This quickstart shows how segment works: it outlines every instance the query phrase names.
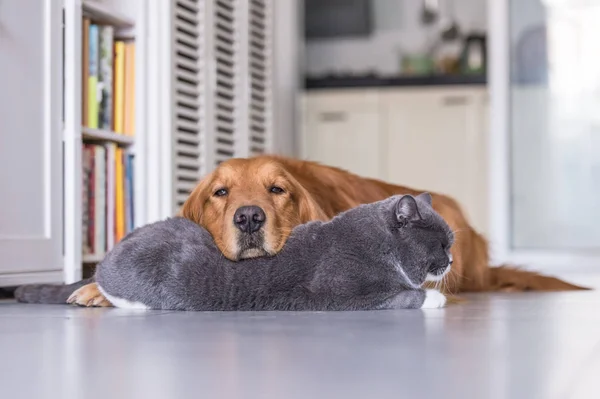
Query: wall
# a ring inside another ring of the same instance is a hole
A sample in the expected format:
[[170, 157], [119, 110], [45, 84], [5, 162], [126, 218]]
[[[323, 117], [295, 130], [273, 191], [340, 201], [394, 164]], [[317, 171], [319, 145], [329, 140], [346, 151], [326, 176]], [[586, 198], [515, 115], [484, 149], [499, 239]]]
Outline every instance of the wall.
[[[371, 70], [385, 74], [398, 73], [400, 66], [401, 53], [417, 53], [426, 51], [436, 37], [433, 29], [421, 25], [420, 16], [423, 1], [417, 0], [372, 0], [374, 15], [374, 31], [370, 37], [311, 41], [306, 43], [306, 59], [305, 70], [310, 74], [322, 74], [332, 70], [355, 72], [367, 72]], [[485, 31], [487, 27], [487, 0], [454, 0], [454, 14], [463, 30], [474, 30]], [[452, 13], [451, 2], [440, 0], [440, 6], [443, 13]]]
[[274, 101], [273, 105], [274, 121], [274, 128], [273, 147], [275, 153], [291, 156], [298, 155], [299, 106], [297, 100], [302, 83], [303, 75], [300, 68], [301, 61], [304, 57], [303, 26], [303, 1], [291, 0], [273, 0], [274, 26], [273, 44], [274, 70], [273, 78]]

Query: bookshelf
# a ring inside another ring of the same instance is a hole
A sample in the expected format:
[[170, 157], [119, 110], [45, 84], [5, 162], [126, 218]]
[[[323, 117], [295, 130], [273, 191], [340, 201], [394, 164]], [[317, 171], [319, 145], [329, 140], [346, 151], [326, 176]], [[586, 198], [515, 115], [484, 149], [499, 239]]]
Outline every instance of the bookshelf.
[[64, 240], [65, 281], [69, 283], [81, 279], [85, 267], [100, 262], [108, 250], [134, 227], [136, 191], [144, 188], [138, 180], [135, 166], [137, 156], [143, 157], [139, 129], [143, 122], [143, 110], [136, 100], [143, 97], [143, 65], [145, 53], [141, 48], [145, 39], [139, 32], [143, 30], [145, 3], [135, 0], [65, 0], [64, 5]]
[[128, 37], [133, 38], [133, 29], [135, 26], [135, 21], [115, 7], [114, 3], [111, 5], [104, 3], [87, 0], [84, 0], [82, 4], [82, 16], [89, 18], [101, 24], [111, 25], [112, 26], [123, 29], [131, 29]]
[[82, 127], [82, 138], [84, 142], [97, 143], [106, 143], [108, 142], [117, 144], [125, 147], [134, 144], [134, 137], [130, 136], [127, 136], [111, 131], [96, 129], [86, 127]]
[[83, 254], [82, 257], [82, 263], [85, 264], [94, 264], [98, 263], [103, 259], [104, 255], [104, 253], [100, 253], [102, 254]]

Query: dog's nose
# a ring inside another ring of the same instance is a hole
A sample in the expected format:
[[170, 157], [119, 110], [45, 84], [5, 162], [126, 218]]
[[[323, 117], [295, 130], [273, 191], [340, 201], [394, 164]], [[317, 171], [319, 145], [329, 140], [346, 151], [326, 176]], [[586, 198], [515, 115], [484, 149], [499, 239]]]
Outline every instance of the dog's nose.
[[263, 226], [266, 219], [266, 216], [264, 212], [260, 207], [256, 206], [244, 206], [237, 209], [234, 215], [234, 223], [242, 232], [249, 233], [253, 233], [259, 230]]

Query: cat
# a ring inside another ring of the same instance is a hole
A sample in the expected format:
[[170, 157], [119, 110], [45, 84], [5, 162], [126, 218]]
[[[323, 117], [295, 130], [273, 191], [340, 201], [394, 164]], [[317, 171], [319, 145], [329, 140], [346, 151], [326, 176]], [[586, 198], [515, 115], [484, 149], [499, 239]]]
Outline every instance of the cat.
[[[188, 219], [172, 218], [139, 228], [118, 243], [99, 265], [94, 277], [99, 289], [114, 306], [126, 308], [201, 311], [254, 311], [278, 310], [301, 311], [360, 310], [418, 308], [433, 308], [445, 306], [446, 298], [438, 290], [425, 290], [421, 288], [425, 281], [439, 281], [449, 271], [452, 260], [449, 250], [455, 238], [448, 225], [431, 207], [431, 196], [426, 193], [414, 197], [410, 195], [396, 196], [375, 203], [358, 206], [339, 215], [328, 222], [312, 222], [296, 227], [281, 252], [273, 257], [232, 262], [223, 257], [207, 231]], [[71, 286], [71, 291], [84, 281]]]

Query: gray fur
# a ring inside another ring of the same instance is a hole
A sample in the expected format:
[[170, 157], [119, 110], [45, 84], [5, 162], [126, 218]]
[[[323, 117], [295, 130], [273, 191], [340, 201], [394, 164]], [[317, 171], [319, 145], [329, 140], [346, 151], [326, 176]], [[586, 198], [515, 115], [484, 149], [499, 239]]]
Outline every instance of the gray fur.
[[447, 224], [430, 206], [431, 198], [427, 193], [419, 196], [395, 196], [383, 201], [358, 207], [343, 213], [328, 222], [313, 222], [296, 227], [282, 251], [277, 256], [232, 262], [223, 257], [209, 233], [203, 228], [184, 218], [173, 218], [142, 227], [131, 233], [112, 250], [97, 268], [95, 279], [103, 291], [113, 297], [143, 304], [153, 309], [208, 311], [261, 310], [360, 310], [394, 308], [420, 308], [425, 299], [425, 291], [420, 288], [429, 273], [439, 274], [447, 270], [453, 235]]

